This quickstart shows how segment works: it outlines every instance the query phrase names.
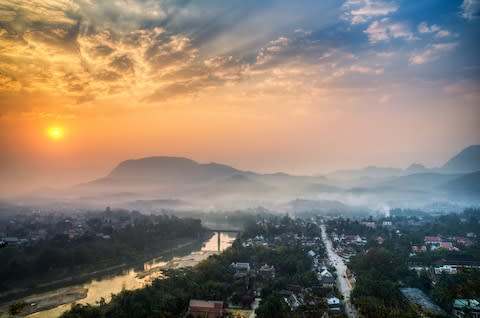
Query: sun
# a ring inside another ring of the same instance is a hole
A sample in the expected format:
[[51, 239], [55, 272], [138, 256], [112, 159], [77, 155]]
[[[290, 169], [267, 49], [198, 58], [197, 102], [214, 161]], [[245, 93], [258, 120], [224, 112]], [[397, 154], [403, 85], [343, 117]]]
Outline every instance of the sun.
[[63, 129], [59, 127], [52, 127], [48, 129], [48, 135], [53, 139], [60, 139], [63, 135]]

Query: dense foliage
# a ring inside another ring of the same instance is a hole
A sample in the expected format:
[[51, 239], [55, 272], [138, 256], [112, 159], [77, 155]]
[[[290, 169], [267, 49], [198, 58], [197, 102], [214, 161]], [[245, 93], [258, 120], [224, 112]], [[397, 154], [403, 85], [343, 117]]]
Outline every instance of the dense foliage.
[[[356, 284], [352, 295], [362, 312], [369, 317], [407, 317], [414, 315], [412, 307], [408, 305], [399, 291], [399, 287], [415, 287], [422, 290], [447, 312], [451, 312], [453, 300], [457, 298], [479, 299], [480, 293], [480, 272], [476, 270], [460, 271], [456, 274], [443, 274], [439, 276], [434, 273], [432, 266], [442, 259], [452, 255], [468, 255], [474, 259], [480, 259], [480, 247], [477, 240], [472, 245], [463, 246], [461, 250], [453, 253], [444, 249], [438, 249], [415, 255], [411, 255], [411, 246], [415, 244], [420, 245], [424, 244], [424, 237], [428, 235], [441, 235], [445, 237], [464, 236], [467, 232], [480, 237], [480, 209], [467, 209], [463, 213], [442, 215], [435, 218], [430, 217], [425, 220], [414, 217], [399, 216], [392, 218], [395, 228], [386, 228], [381, 226], [376, 228], [369, 228], [356, 221], [339, 219], [331, 223], [331, 230], [349, 234], [359, 233], [368, 238], [369, 242], [366, 246], [366, 252], [358, 254], [351, 259], [350, 267], [356, 277]], [[419, 273], [408, 269], [409, 264], [421, 265], [429, 269]], [[381, 246], [371, 240], [380, 235], [386, 239]]]
[[[61, 318], [94, 317], [121, 317], [180, 317], [185, 314], [188, 307], [188, 301], [193, 298], [208, 300], [221, 300], [248, 306], [254, 297], [254, 290], [261, 286], [263, 300], [257, 310], [258, 318], [272, 318], [291, 317], [291, 312], [278, 292], [289, 285], [310, 286], [316, 278], [311, 269], [311, 260], [302, 246], [288, 241], [284, 242], [273, 248], [258, 245], [252, 246], [243, 246], [238, 239], [232, 246], [219, 255], [215, 255], [200, 263], [192, 269], [169, 270], [165, 272], [167, 278], [155, 280], [152, 285], [142, 289], [133, 291], [124, 291], [114, 296], [109, 303], [101, 302], [96, 306], [86, 305], [74, 305], [69, 312], [63, 314]], [[263, 264], [267, 263], [274, 266], [276, 270], [275, 280], [270, 278], [265, 280], [259, 277], [251, 276], [241, 279], [236, 278], [230, 264], [234, 262], [248, 262], [252, 264]], [[254, 236], [262, 234], [264, 226], [257, 226], [254, 221], [247, 228], [247, 232]], [[282, 220], [282, 226], [291, 229], [296, 229], [301, 226], [288, 217]]]
[[439, 278], [432, 291], [432, 298], [449, 312], [451, 312], [453, 300], [458, 298], [463, 299], [480, 299], [480, 271], [476, 270], [463, 270], [454, 275], [442, 274]]
[[[33, 281], [39, 275], [46, 276], [50, 273], [55, 277], [68, 272], [88, 265], [97, 270], [103, 266], [134, 260], [143, 253], [157, 252], [177, 244], [180, 239], [196, 239], [204, 233], [200, 220], [194, 219], [182, 219], [172, 216], [141, 216], [123, 226], [118, 228], [103, 225], [99, 218], [93, 217], [87, 221], [94, 230], [76, 239], [69, 239], [66, 234], [59, 234], [50, 239], [40, 241], [34, 244], [26, 244], [18, 246], [9, 246], [0, 250], [0, 287], [7, 289], [9, 285], [15, 284], [20, 280], [26, 279]], [[96, 231], [108, 234], [108, 238], [96, 236]]]

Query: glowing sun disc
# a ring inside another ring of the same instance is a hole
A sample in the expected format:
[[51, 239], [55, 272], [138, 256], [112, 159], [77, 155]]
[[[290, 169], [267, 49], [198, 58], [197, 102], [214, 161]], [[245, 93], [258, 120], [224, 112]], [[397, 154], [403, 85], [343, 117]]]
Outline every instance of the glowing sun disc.
[[54, 139], [58, 139], [62, 137], [63, 133], [62, 129], [57, 127], [52, 127], [54, 128], [50, 128], [48, 132], [49, 136]]

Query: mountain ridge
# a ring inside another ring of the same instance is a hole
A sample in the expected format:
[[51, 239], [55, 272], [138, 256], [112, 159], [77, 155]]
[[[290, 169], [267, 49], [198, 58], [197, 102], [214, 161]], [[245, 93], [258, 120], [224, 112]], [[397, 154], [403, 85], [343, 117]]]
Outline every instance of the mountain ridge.
[[448, 160], [441, 168], [441, 169], [445, 171], [460, 172], [472, 172], [480, 170], [480, 145], [472, 145], [465, 148]]

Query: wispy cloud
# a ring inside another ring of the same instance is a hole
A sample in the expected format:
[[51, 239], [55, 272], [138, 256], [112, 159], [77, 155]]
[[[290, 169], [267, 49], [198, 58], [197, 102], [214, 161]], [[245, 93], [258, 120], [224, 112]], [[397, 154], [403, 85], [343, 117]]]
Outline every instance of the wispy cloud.
[[356, 24], [365, 23], [375, 18], [388, 15], [398, 10], [398, 5], [395, 3], [390, 1], [374, 0], [349, 0], [344, 3], [343, 7], [344, 11], [342, 17], [347, 20], [352, 24]]
[[409, 59], [409, 63], [414, 65], [425, 64], [433, 61], [439, 59], [443, 55], [454, 50], [458, 46], [458, 42], [452, 42], [450, 43], [443, 43], [433, 44], [426, 47], [422, 52], [416, 53], [411, 55]]
[[457, 35], [447, 30], [442, 28], [439, 26], [433, 23], [430, 27], [426, 22], [421, 22], [418, 26], [418, 32], [421, 34], [434, 34], [435, 39], [436, 38], [443, 38], [452, 36], [456, 36]]
[[462, 13], [462, 17], [468, 20], [472, 20], [477, 19], [480, 15], [480, 1], [478, 0], [464, 0], [461, 6]]
[[408, 40], [412, 40], [416, 38], [410, 30], [407, 24], [399, 22], [390, 22], [389, 18], [384, 18], [378, 21], [373, 21], [365, 31], [364, 31], [367, 35], [371, 43], [374, 43], [382, 41], [388, 41], [392, 39], [401, 38]]
[[438, 25], [434, 24], [430, 26], [425, 22], [421, 22], [418, 26], [418, 31], [421, 33], [433, 33], [438, 31], [441, 29]]

